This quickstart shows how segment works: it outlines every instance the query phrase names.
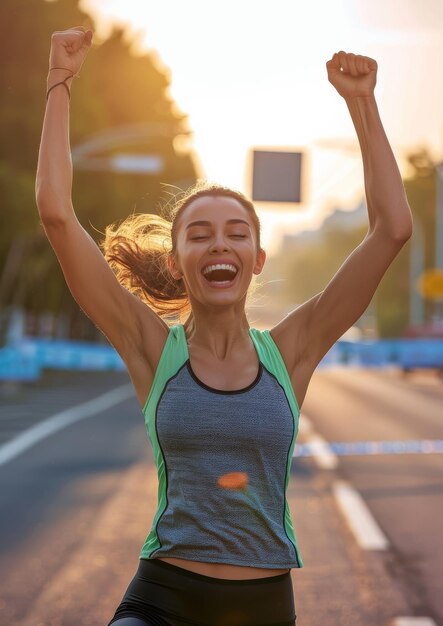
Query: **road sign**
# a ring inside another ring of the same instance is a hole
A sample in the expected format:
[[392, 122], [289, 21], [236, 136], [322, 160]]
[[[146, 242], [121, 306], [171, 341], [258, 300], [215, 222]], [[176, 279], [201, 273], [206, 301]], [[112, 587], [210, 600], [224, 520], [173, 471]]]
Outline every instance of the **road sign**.
[[302, 156], [302, 152], [288, 151], [253, 150], [253, 166], [252, 199], [256, 201], [291, 203], [301, 203], [301, 176]]
[[435, 268], [426, 271], [422, 274], [417, 282], [417, 288], [424, 298], [431, 300], [443, 300], [443, 269]]

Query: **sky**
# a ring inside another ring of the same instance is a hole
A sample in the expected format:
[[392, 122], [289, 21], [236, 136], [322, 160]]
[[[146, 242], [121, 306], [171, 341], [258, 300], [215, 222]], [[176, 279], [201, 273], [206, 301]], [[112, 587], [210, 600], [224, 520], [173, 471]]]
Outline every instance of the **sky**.
[[271, 253], [278, 245], [281, 234], [319, 227], [324, 219], [336, 207], [352, 210], [364, 194], [362, 163], [355, 132], [345, 103], [327, 79], [326, 62], [338, 50], [369, 56], [378, 62], [378, 74], [375, 94], [384, 126], [403, 175], [407, 174], [405, 153], [426, 146], [437, 160], [443, 160], [443, 79], [438, 69], [443, 53], [443, 2], [439, 0], [317, 0], [302, 3], [294, 0], [167, 0], [82, 0], [81, 5], [97, 19], [97, 36], [105, 35], [112, 23], [123, 23], [136, 35], [138, 48], [156, 53], [158, 64], [169, 69], [171, 80], [170, 92], [180, 110], [188, 114], [193, 136], [193, 146], [199, 157], [203, 177], [231, 186], [251, 195], [250, 153], [252, 148], [301, 150], [304, 155], [302, 203], [290, 205], [255, 203], [262, 221], [264, 246]]

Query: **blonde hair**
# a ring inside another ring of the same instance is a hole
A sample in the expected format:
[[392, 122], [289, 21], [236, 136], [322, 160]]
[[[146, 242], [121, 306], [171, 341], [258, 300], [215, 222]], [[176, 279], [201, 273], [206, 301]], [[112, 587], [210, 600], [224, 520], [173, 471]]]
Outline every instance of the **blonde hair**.
[[[131, 214], [122, 222], [108, 225], [105, 230], [105, 238], [100, 242], [105, 258], [121, 284], [147, 304], [163, 318], [171, 323], [177, 319], [182, 322], [193, 313], [183, 279], [173, 279], [167, 264], [167, 256], [176, 252], [178, 222], [186, 207], [197, 198], [209, 196], [233, 198], [239, 202], [249, 213], [255, 229], [258, 249], [260, 249], [260, 237], [261, 225], [253, 204], [243, 193], [216, 183], [205, 181], [198, 181], [185, 191], [173, 197], [172, 201], [161, 206], [158, 214]], [[251, 285], [248, 297], [255, 291], [255, 281]]]

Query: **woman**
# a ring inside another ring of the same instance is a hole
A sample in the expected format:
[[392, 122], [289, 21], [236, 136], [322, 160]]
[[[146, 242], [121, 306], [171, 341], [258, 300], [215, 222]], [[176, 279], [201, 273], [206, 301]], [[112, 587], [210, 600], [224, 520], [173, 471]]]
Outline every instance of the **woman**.
[[[362, 149], [369, 222], [368, 233], [321, 293], [312, 297], [269, 331], [250, 329], [244, 307], [252, 277], [261, 273], [266, 255], [260, 244], [260, 225], [252, 203], [242, 194], [217, 185], [198, 184], [177, 201], [171, 225], [161, 216], [132, 216], [116, 229], [108, 227], [104, 247], [107, 263], [96, 244], [77, 221], [71, 202], [72, 172], [68, 131], [70, 87], [89, 50], [93, 32], [77, 27], [52, 35], [47, 101], [37, 172], [36, 197], [42, 224], [60, 262], [70, 290], [80, 306], [109, 339], [124, 360], [144, 414], [159, 476], [159, 502], [153, 525], [140, 553], [140, 565], [110, 623], [120, 626], [173, 625], [293, 625], [296, 621], [290, 570], [302, 564], [285, 495], [300, 411], [312, 373], [326, 352], [365, 311], [384, 273], [412, 233], [412, 220], [398, 168], [383, 129], [374, 98], [377, 64], [368, 57], [340, 52], [327, 62], [328, 77], [348, 106]], [[177, 313], [182, 323], [167, 325], [162, 317]]]

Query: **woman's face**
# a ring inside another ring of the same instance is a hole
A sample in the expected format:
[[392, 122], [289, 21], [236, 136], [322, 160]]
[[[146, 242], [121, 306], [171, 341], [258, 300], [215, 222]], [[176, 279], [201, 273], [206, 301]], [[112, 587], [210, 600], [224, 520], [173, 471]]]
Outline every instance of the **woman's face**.
[[[257, 250], [257, 239], [254, 226], [247, 210], [235, 198], [206, 196], [196, 199], [187, 207], [179, 218], [177, 234], [176, 254], [169, 257], [169, 268], [174, 278], [183, 278], [192, 306], [198, 302], [209, 304], [229, 304], [245, 299], [253, 274], [260, 274], [266, 258], [264, 250]], [[212, 269], [208, 274], [202, 273], [207, 267]], [[230, 266], [223, 268], [216, 268], [219, 264]]]

